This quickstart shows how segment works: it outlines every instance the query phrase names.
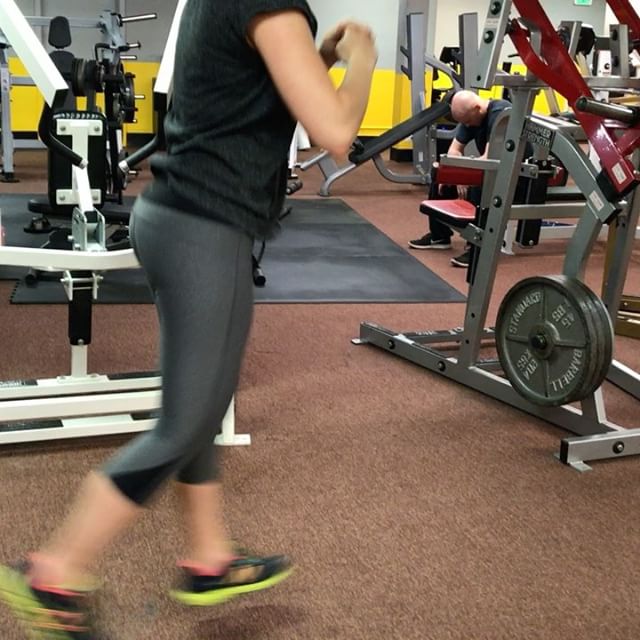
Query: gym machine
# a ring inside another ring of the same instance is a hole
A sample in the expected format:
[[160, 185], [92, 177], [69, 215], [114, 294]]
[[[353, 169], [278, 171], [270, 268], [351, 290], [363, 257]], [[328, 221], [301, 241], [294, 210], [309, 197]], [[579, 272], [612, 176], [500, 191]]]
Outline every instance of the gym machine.
[[[426, 36], [424, 24], [424, 13], [414, 13], [407, 16], [407, 47], [402, 47], [401, 51], [408, 64], [402, 66], [402, 70], [411, 83], [412, 108], [413, 116], [380, 136], [366, 141], [357, 138], [354, 143], [346, 165], [340, 167], [326, 150], [299, 165], [304, 172], [317, 164], [325, 178], [318, 194], [328, 198], [332, 186], [335, 182], [368, 161], [372, 160], [380, 174], [388, 180], [398, 183], [422, 185], [429, 184], [431, 168], [436, 158], [436, 124], [449, 113], [449, 106], [440, 102], [425, 109], [425, 96], [424, 85], [425, 65], [442, 72], [451, 79], [454, 88], [461, 88], [463, 80], [450, 66], [430, 56], [425, 56], [426, 44]], [[389, 169], [380, 154], [408, 138], [412, 138], [413, 173], [399, 174]]]
[[[356, 344], [371, 344], [576, 434], [561, 441], [559, 460], [579, 470], [588, 470], [587, 461], [640, 454], [640, 429], [623, 426], [608, 420], [602, 384], [607, 381], [640, 400], [640, 375], [612, 358], [614, 337], [609, 310], [618, 310], [640, 212], [640, 197], [637, 161], [640, 144], [640, 109], [593, 101], [592, 90], [640, 90], [640, 80], [626, 77], [582, 77], [538, 0], [491, 0], [489, 4], [473, 85], [485, 89], [498, 84], [510, 88], [513, 104], [494, 145], [489, 146], [489, 159], [449, 158], [448, 164], [483, 169], [485, 176], [478, 222], [474, 205], [457, 201], [425, 201], [420, 209], [456, 229], [473, 245], [464, 327], [441, 331], [397, 332], [369, 322], [362, 323]], [[517, 183], [521, 176], [535, 176], [540, 168], [522, 162], [527, 143], [534, 147], [536, 160], [543, 160], [551, 154], [559, 159], [587, 199], [573, 205], [580, 218], [568, 246], [561, 275], [532, 277], [516, 284], [503, 299], [494, 327], [485, 327], [505, 229], [510, 219], [540, 219], [539, 205], [512, 205]], [[600, 161], [601, 168], [595, 167], [572, 136], [559, 127], [531, 113], [535, 94], [548, 85], [567, 99]], [[606, 280], [603, 296], [599, 297], [583, 283], [585, 266], [603, 224], [617, 223], [614, 258]], [[528, 70], [527, 76], [512, 76], [496, 71], [504, 36], [509, 35]], [[639, 19], [626, 0], [617, 0], [611, 6], [625, 9], [615, 14], [633, 28]], [[498, 357], [486, 355], [485, 348], [496, 349]], [[511, 8], [517, 9], [519, 16], [511, 18]]]
[[[93, 19], [31, 16], [25, 18], [32, 27], [54, 28], [57, 34], [62, 34], [62, 39], [50, 36], [49, 43], [55, 49], [52, 56], [69, 68], [64, 68], [63, 75], [70, 85], [87, 86], [92, 73], [102, 76], [102, 83], [108, 84], [112, 96], [115, 88], [122, 99], [123, 108], [122, 115], [125, 122], [132, 122], [135, 114], [135, 98], [140, 99], [144, 96], [135, 96], [132, 74], [125, 74], [119, 60], [136, 59], [133, 55], [123, 55], [130, 50], [140, 48], [140, 43], [126, 43], [122, 29], [126, 23], [157, 18], [155, 13], [136, 16], [124, 17], [114, 12], [104, 11], [97, 20]], [[33, 79], [26, 77], [12, 77], [8, 65], [7, 52], [11, 44], [0, 30], [0, 108], [1, 114], [3, 181], [15, 181], [14, 166], [14, 148], [43, 148], [38, 140], [16, 140], [12, 134], [11, 117], [11, 86], [35, 86]], [[65, 20], [70, 28], [98, 29], [104, 41], [97, 46], [95, 60], [89, 61], [78, 59], [65, 49], [71, 44], [70, 36], [60, 30], [60, 20]], [[88, 111], [95, 111], [95, 90], [88, 92]], [[111, 143], [114, 149], [121, 149], [121, 136], [116, 135]], [[107, 113], [113, 113], [116, 121], [122, 116], [107, 104]], [[75, 103], [70, 95], [66, 107]], [[119, 75], [116, 88], [114, 75]], [[83, 91], [77, 95], [86, 95]]]
[[[98, 295], [103, 271], [138, 267], [132, 249], [106, 252], [105, 247], [104, 218], [93, 204], [87, 171], [87, 160], [63, 144], [57, 137], [52, 125], [52, 112], [65, 101], [68, 89], [67, 84], [13, 0], [4, 0], [0, 5], [0, 26], [45, 98], [46, 107], [42, 115], [39, 131], [44, 143], [72, 163], [73, 194], [77, 201], [72, 218], [73, 250], [31, 249], [0, 246], [0, 264], [64, 272], [62, 281], [69, 299], [69, 337], [71, 345], [71, 374], [52, 379], [0, 382], [0, 445], [139, 432], [151, 428], [155, 422], [154, 416], [159, 406], [161, 378], [154, 372], [101, 375], [87, 373], [88, 347], [91, 341], [92, 304]], [[176, 12], [154, 90], [158, 104], [167, 105], [170, 96], [179, 23], [187, 0], [179, 0]], [[219, 444], [249, 444], [249, 437], [235, 434], [232, 403], [224, 420], [222, 433], [215, 441]], [[121, 163], [124, 172], [128, 162], [137, 163], [161, 147], [163, 140], [161, 131], [153, 141]]]
[[[558, 30], [558, 34], [570, 55], [575, 61], [582, 75], [588, 76], [591, 68], [593, 75], [601, 77], [613, 74], [619, 77], [632, 77], [628, 55], [634, 51], [634, 42], [629, 36], [627, 25], [611, 25], [609, 37], [598, 37], [593, 28], [578, 21], [563, 21]], [[575, 224], [555, 221], [512, 221], [508, 224], [504, 242], [503, 253], [513, 256], [516, 243], [523, 248], [531, 248], [543, 240], [571, 238], [575, 229]], [[572, 134], [580, 143], [586, 140], [581, 127], [571, 113], [562, 113], [557, 103], [554, 91], [548, 87], [544, 92], [551, 110], [551, 116], [538, 116], [565, 128], [566, 132]], [[573, 187], [553, 186], [549, 189], [548, 202], [570, 201], [584, 197]], [[600, 100], [609, 100], [609, 91], [595, 91], [593, 96]], [[599, 240], [606, 240], [611, 231], [607, 225], [600, 231]], [[599, 162], [595, 153], [590, 157], [595, 163]], [[640, 229], [636, 229], [636, 238], [640, 238]]]
[[[49, 27], [49, 43], [55, 49], [50, 55], [71, 89], [63, 109], [54, 114], [56, 135], [76, 152], [89, 160], [89, 175], [94, 203], [109, 220], [117, 224], [127, 223], [121, 213], [111, 214], [103, 209], [106, 202], [122, 203], [122, 196], [128, 176], [121, 172], [118, 165], [125, 153], [122, 147], [122, 130], [125, 123], [135, 122], [136, 100], [144, 97], [135, 95], [134, 75], [124, 71], [123, 60], [137, 58], [128, 52], [142, 47], [139, 42], [127, 43], [122, 28], [129, 23], [156, 19], [157, 13], [126, 17], [105, 10], [98, 21], [71, 19], [61, 16], [54, 18], [28, 18], [30, 24]], [[46, 200], [31, 200], [29, 210], [38, 215], [25, 230], [32, 233], [46, 233], [52, 230], [48, 216], [69, 217], [75, 203], [70, 192], [71, 165], [49, 149], [48, 196]], [[67, 48], [71, 45], [71, 26], [97, 27], [102, 35], [102, 42], [95, 46], [95, 58], [87, 60], [75, 57]], [[82, 111], [77, 110], [76, 97], [87, 97], [87, 109]], [[104, 95], [104, 113], [97, 108], [95, 96], [99, 93]], [[64, 248], [64, 236], [61, 241], [52, 243], [54, 248]]]

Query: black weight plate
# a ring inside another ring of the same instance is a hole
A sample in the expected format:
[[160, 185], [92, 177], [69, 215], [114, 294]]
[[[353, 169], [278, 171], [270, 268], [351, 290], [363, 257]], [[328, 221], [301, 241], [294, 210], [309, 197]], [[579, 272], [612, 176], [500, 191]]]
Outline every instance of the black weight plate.
[[84, 59], [78, 58], [73, 59], [72, 72], [72, 91], [75, 96], [82, 97], [86, 96], [85, 78], [86, 62]]
[[500, 361], [506, 376], [517, 391], [530, 401], [543, 406], [558, 406], [574, 401], [593, 383], [603, 354], [598, 355], [602, 340], [595, 326], [601, 319], [592, 302], [591, 292], [585, 294], [579, 287], [567, 286], [564, 276], [528, 278], [517, 284], [508, 292], [501, 304], [496, 324], [496, 343]]
[[[594, 294], [580, 282], [563, 276], [552, 276], [553, 280], [568, 294], [569, 310], [572, 304], [581, 311], [581, 316], [584, 320], [588, 345], [579, 359], [581, 363], [581, 375], [577, 375], [571, 382], [575, 382], [565, 402], [571, 402], [582, 399], [588, 395], [593, 387], [593, 383], [598, 374], [600, 368], [602, 335], [599, 328], [599, 318], [595, 304], [596, 300]], [[562, 377], [551, 380], [549, 386], [555, 390], [563, 388], [566, 378]], [[578, 360], [576, 351], [574, 349], [569, 369], [573, 372]], [[573, 335], [575, 325], [569, 328], [565, 338], [570, 340]], [[566, 350], [565, 355], [571, 354], [571, 350]], [[565, 316], [560, 322], [564, 322], [569, 316]]]
[[578, 280], [564, 276], [553, 276], [554, 280], [562, 284], [572, 295], [576, 303], [582, 308], [588, 328], [588, 332], [592, 337], [592, 342], [589, 351], [589, 360], [585, 362], [586, 372], [581, 386], [576, 387], [572, 395], [572, 401], [579, 400], [593, 392], [595, 382], [602, 367], [603, 354], [604, 332], [601, 327], [600, 316], [598, 312], [598, 298], [588, 287]]
[[570, 280], [568, 285], [581, 292], [577, 295], [584, 295], [592, 309], [591, 315], [595, 324], [595, 330], [598, 336], [598, 349], [594, 351], [592, 378], [581, 392], [579, 400], [584, 398], [596, 391], [604, 381], [610, 367], [613, 355], [614, 335], [613, 327], [609, 313], [600, 297], [583, 283], [577, 280]]
[[135, 120], [136, 111], [135, 86], [134, 80], [135, 76], [131, 73], [127, 73], [124, 78], [123, 87], [120, 96], [121, 107], [124, 113], [124, 123], [133, 123]]

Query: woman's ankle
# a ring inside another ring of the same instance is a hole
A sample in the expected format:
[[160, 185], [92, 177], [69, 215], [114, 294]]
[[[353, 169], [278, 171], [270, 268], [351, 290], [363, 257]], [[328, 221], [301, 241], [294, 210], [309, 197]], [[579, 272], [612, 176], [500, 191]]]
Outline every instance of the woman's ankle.
[[229, 565], [237, 556], [233, 551], [231, 543], [211, 549], [203, 550], [193, 550], [178, 564], [182, 567], [188, 569], [194, 573], [206, 575], [215, 575], [223, 573]]
[[40, 552], [29, 555], [29, 564], [28, 577], [32, 586], [43, 589], [52, 588], [73, 591], [94, 591], [98, 586], [98, 581], [82, 569], [71, 566], [65, 559], [46, 552]]

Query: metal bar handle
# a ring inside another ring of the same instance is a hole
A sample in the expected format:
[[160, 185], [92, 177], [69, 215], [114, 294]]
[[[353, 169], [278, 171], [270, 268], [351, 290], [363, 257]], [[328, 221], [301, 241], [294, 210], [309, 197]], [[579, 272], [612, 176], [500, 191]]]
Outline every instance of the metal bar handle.
[[143, 14], [131, 16], [124, 17], [120, 17], [120, 23], [124, 24], [143, 21], [154, 20], [158, 18], [158, 13], [149, 13], [147, 14]]
[[43, 143], [49, 148], [53, 150], [71, 162], [75, 166], [85, 169], [88, 165], [88, 161], [68, 147], [53, 134], [52, 127], [52, 123], [53, 111], [52, 107], [45, 103], [38, 127], [38, 133]]
[[640, 122], [640, 108], [603, 102], [584, 96], [576, 100], [575, 106], [577, 110], [632, 125], [634, 125]]

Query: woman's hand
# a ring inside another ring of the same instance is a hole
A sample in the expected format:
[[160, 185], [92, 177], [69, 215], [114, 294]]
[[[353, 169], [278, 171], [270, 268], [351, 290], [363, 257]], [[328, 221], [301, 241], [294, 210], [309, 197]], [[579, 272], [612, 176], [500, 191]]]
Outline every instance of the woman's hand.
[[371, 29], [366, 25], [354, 22], [350, 22], [346, 24], [342, 37], [336, 45], [335, 52], [339, 60], [348, 63], [354, 55], [359, 53], [363, 55], [374, 64], [377, 60], [378, 54], [375, 44], [375, 37]]
[[371, 29], [367, 26], [352, 20], [345, 20], [338, 23], [325, 34], [319, 52], [327, 67], [331, 68], [336, 62], [341, 61], [347, 62], [356, 50], [365, 50], [372, 58], [377, 59], [377, 51], [375, 47], [375, 38]]
[[351, 23], [345, 20], [340, 22], [327, 32], [324, 37], [320, 47], [319, 52], [325, 63], [327, 68], [331, 68], [339, 59], [336, 52], [336, 48], [341, 39], [343, 38], [346, 27]]

